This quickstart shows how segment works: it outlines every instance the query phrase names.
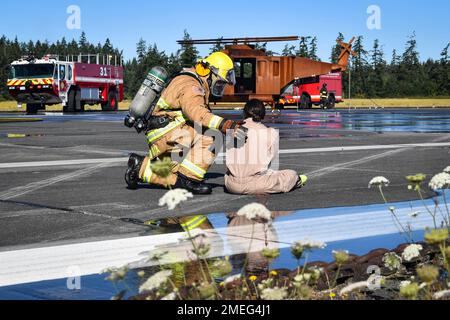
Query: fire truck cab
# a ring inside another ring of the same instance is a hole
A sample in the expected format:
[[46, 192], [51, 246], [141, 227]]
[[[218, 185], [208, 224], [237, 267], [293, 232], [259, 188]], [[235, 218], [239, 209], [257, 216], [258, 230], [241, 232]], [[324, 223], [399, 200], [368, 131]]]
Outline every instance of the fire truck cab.
[[45, 109], [46, 105], [62, 104], [64, 113], [83, 112], [85, 105], [101, 104], [103, 111], [117, 111], [119, 102], [123, 100], [123, 69], [116, 57], [95, 55], [82, 55], [66, 57], [61, 60], [59, 56], [47, 55], [40, 60], [33, 57], [24, 57], [11, 63], [7, 84], [10, 95], [17, 101], [19, 106], [26, 103], [26, 110], [28, 114], [35, 114], [40, 109]]
[[[338, 72], [339, 73], [331, 73], [319, 76], [315, 76], [296, 79], [285, 87], [282, 90], [281, 96], [276, 105], [277, 108], [281, 109], [288, 105], [296, 105], [301, 109], [310, 109], [313, 105], [320, 106], [323, 108], [334, 108], [336, 103], [343, 102], [342, 91], [342, 73]], [[322, 100], [321, 102], [320, 91], [325, 83], [327, 86], [328, 96], [324, 106]]]

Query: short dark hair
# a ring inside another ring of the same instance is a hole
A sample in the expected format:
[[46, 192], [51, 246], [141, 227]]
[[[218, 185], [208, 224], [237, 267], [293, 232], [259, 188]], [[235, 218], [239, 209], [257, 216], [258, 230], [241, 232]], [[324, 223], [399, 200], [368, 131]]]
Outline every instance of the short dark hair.
[[264, 104], [261, 100], [257, 99], [253, 99], [249, 101], [245, 104], [244, 111], [244, 115], [247, 120], [247, 118], [251, 118], [256, 122], [261, 122], [265, 117], [266, 113], [266, 109]]

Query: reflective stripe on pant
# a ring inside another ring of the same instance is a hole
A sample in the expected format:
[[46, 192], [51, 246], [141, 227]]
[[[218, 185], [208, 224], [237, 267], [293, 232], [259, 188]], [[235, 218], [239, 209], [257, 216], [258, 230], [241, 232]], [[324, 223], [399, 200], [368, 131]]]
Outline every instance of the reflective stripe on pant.
[[216, 156], [211, 150], [213, 150], [214, 138], [209, 136], [206, 136], [198, 132], [193, 128], [187, 125], [182, 127], [189, 131], [189, 135], [183, 135], [183, 141], [179, 144], [190, 147], [187, 148], [188, 151], [180, 165], [179, 170], [180, 173], [189, 178], [196, 181], [203, 181], [208, 170], [213, 163]]
[[195, 175], [196, 178], [202, 180], [204, 179], [206, 174], [206, 170], [202, 169], [202, 167], [198, 166], [194, 163], [187, 159], [185, 159], [181, 164], [181, 168], [179, 168], [184, 170], [182, 171], [187, 171], [188, 173], [188, 175]]
[[[197, 181], [204, 181], [205, 175], [215, 159], [215, 154], [211, 151], [214, 140], [212, 137], [205, 136], [199, 133], [190, 125], [185, 123], [165, 134], [156, 141], [149, 143], [150, 149], [147, 166], [151, 166], [150, 161], [152, 161], [157, 157], [161, 158], [170, 157], [174, 162], [174, 166], [172, 170], [172, 174], [166, 178], [161, 178], [154, 173], [150, 174], [146, 167], [140, 177], [143, 182], [167, 187], [167, 184], [174, 185], [177, 179], [177, 173], [179, 172], [190, 179]], [[144, 175], [147, 171], [147, 177]]]
[[149, 155], [148, 157], [152, 160], [153, 160], [158, 157], [162, 154], [161, 150], [159, 149], [157, 145], [153, 144], [154, 145], [149, 145]]
[[207, 217], [203, 215], [199, 215], [197, 216], [193, 216], [180, 219], [180, 224], [184, 231], [190, 231], [196, 228], [197, 228], [205, 222], [207, 221]]

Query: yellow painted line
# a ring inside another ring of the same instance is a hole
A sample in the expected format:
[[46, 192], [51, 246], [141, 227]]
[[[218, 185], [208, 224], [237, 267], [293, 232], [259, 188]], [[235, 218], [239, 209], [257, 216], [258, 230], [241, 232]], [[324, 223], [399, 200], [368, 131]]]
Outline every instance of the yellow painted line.
[[28, 136], [25, 134], [7, 134], [7, 138], [24, 138]]

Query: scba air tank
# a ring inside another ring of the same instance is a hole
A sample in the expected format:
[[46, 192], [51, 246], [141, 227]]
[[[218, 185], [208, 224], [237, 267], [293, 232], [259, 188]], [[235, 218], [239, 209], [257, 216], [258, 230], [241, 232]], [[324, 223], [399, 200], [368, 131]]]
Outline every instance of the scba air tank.
[[147, 76], [133, 100], [130, 106], [129, 114], [125, 120], [125, 124], [130, 128], [143, 121], [147, 121], [146, 117], [151, 116], [150, 108], [154, 107], [157, 102], [156, 100], [159, 98], [167, 83], [169, 76], [166, 70], [162, 67], [153, 67], [150, 71]]

